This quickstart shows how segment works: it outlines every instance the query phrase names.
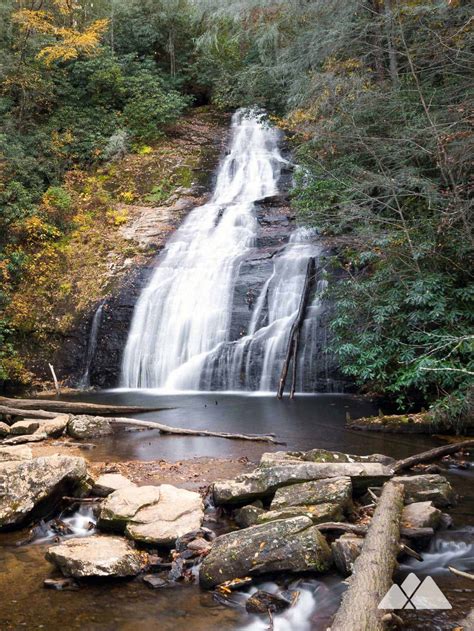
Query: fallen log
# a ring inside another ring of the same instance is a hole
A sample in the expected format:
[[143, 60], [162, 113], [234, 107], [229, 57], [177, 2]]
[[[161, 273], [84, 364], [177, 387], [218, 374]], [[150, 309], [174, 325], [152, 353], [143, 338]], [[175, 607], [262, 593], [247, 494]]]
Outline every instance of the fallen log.
[[474, 440], [469, 440], [457, 443], [449, 444], [423, 452], [395, 462], [393, 468], [393, 472], [396, 474], [402, 471], [410, 468], [416, 465], [431, 461], [442, 457], [448, 455], [456, 453], [466, 448], [474, 447]]
[[0, 415], [5, 416], [12, 416], [24, 418], [47, 419], [52, 419], [59, 415], [57, 413], [49, 412], [41, 410], [31, 410], [12, 407], [8, 406], [0, 405]]
[[457, 569], [451, 566], [448, 566], [449, 571], [458, 576], [464, 578], [474, 581], [474, 575]]
[[387, 612], [377, 606], [392, 584], [392, 578], [400, 543], [400, 522], [403, 506], [404, 486], [388, 481], [384, 487], [363, 545], [361, 553], [354, 563], [352, 576], [348, 580], [349, 586], [343, 597], [342, 602], [334, 618], [331, 631], [380, 631], [385, 630], [386, 624], [383, 618]]
[[106, 405], [90, 403], [40, 399], [17, 399], [0, 397], [0, 406], [7, 406], [11, 408], [20, 408], [24, 410], [43, 410], [51, 412], [78, 414], [105, 415], [142, 413], [153, 411], [158, 411], [165, 408], [155, 408], [135, 406]]
[[296, 364], [298, 345], [295, 341], [295, 337], [299, 332], [304, 321], [305, 313], [315, 274], [315, 258], [311, 256], [308, 260], [304, 285], [297, 314], [290, 330], [287, 347], [286, 357], [281, 372], [277, 394], [278, 399], [282, 399], [290, 363], [293, 357], [294, 366], [293, 371], [293, 384], [296, 380]]
[[206, 436], [229, 439], [253, 441], [270, 442], [276, 444], [284, 444], [276, 440], [273, 436], [267, 435], [260, 435], [238, 434], [223, 432], [218, 432], [207, 430], [192, 429], [171, 427], [157, 422], [144, 421], [135, 419], [123, 418], [108, 418], [109, 422], [139, 427], [147, 429], [159, 430], [162, 434], [188, 435], [195, 436]]
[[2, 441], [2, 445], [17, 445], [31, 443], [36, 442], [40, 442], [47, 439], [48, 435], [42, 432], [34, 432], [33, 434], [13, 436], [14, 437], [7, 438]]

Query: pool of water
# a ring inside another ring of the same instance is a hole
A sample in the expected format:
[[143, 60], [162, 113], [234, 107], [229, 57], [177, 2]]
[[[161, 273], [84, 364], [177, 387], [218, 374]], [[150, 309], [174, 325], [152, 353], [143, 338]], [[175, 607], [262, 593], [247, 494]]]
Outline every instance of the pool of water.
[[[307, 449], [318, 447], [361, 454], [382, 453], [400, 458], [439, 444], [437, 438], [417, 435], [407, 436], [349, 431], [344, 429], [346, 414], [354, 418], [374, 412], [373, 404], [363, 399], [340, 395], [300, 396], [294, 401], [278, 401], [272, 396], [211, 393], [166, 395], [153, 392], [111, 391], [77, 395], [80, 399], [95, 402], [153, 406], [168, 409], [142, 414], [136, 418], [159, 421], [172, 426], [205, 428], [220, 431], [259, 433], [274, 432], [286, 445], [271, 446], [267, 444], [200, 437], [162, 436], [155, 431], [124, 432], [96, 441], [98, 447], [87, 453], [87, 458], [98, 461], [164, 459], [173, 461], [205, 456], [216, 457], [246, 456], [256, 461], [263, 451], [271, 449]], [[268, 621], [222, 605], [214, 601], [212, 595], [190, 584], [152, 591], [138, 579], [127, 581], [94, 581], [75, 591], [57, 592], [43, 589], [43, 580], [56, 574], [43, 555], [50, 544], [46, 541], [24, 546], [17, 545], [22, 533], [0, 535], [0, 630], [33, 629], [54, 630], [62, 626], [87, 631], [146, 631], [157, 628], [165, 631], [185, 628], [190, 631], [259, 631], [268, 628]], [[453, 605], [453, 611], [435, 615], [419, 612], [411, 613], [409, 629], [453, 629], [472, 605], [472, 584], [451, 575], [447, 569], [448, 564], [473, 572], [473, 471], [452, 470], [447, 473], [462, 499], [453, 511], [455, 529], [438, 534], [421, 565], [414, 561], [400, 568], [400, 575], [413, 570], [421, 575], [431, 573]], [[323, 631], [328, 627], [344, 587], [335, 574], [320, 579], [306, 578], [298, 585], [301, 595], [296, 608], [274, 618], [275, 631]], [[275, 583], [264, 583], [263, 587], [272, 590], [277, 588]]]

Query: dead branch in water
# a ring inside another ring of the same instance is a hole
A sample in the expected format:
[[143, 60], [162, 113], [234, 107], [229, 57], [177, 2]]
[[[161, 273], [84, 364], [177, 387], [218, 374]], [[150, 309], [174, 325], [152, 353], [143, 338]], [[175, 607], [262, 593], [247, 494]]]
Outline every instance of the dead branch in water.
[[278, 399], [282, 399], [287, 376], [291, 360], [293, 359], [293, 371], [292, 384], [290, 398], [294, 398], [294, 393], [296, 381], [297, 367], [298, 339], [300, 331], [304, 321], [308, 301], [315, 275], [315, 257], [310, 257], [307, 264], [306, 275], [300, 302], [298, 312], [290, 330], [285, 360], [281, 372], [277, 394]]
[[126, 418], [116, 418], [108, 418], [109, 422], [157, 430], [164, 434], [186, 435], [195, 436], [206, 436], [229, 439], [255, 441], [270, 442], [276, 444], [284, 444], [276, 440], [273, 436], [267, 435], [258, 435], [238, 434], [223, 432], [218, 432], [207, 430], [180, 428], [171, 427], [160, 423]]
[[431, 461], [442, 457], [446, 455], [453, 454], [467, 448], [474, 447], [474, 439], [446, 445], [423, 452], [398, 461], [393, 465], [393, 472], [398, 473], [419, 464]]
[[451, 566], [448, 566], [449, 571], [458, 576], [464, 578], [474, 581], [474, 575], [457, 569]]

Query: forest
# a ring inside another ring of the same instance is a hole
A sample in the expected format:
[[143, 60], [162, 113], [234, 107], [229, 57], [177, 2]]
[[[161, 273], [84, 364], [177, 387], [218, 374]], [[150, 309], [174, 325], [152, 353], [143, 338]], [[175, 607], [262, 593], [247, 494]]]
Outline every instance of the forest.
[[[343, 279], [327, 288], [335, 310], [331, 325], [333, 350], [344, 374], [355, 381], [360, 391], [382, 397], [404, 411], [431, 407], [436, 418], [462, 421], [472, 414], [474, 361], [471, 206], [472, 182], [472, 19], [470, 3], [462, 0], [227, 0], [1, 0], [0, 13], [0, 385], [24, 389], [33, 383], [29, 363], [34, 349], [45, 345], [56, 320], [66, 330], [72, 314], [63, 306], [76, 295], [85, 297], [75, 305], [79, 310], [95, 297], [93, 279], [83, 288], [69, 272], [74, 266], [77, 239], [93, 242], [98, 257], [106, 257], [110, 232], [125, 220], [114, 201], [134, 202], [134, 194], [113, 167], [126, 156], [146, 157], [182, 119], [200, 109], [229, 113], [241, 107], [264, 108], [270, 122], [285, 132], [296, 166], [291, 198], [300, 226], [313, 226], [338, 249], [330, 265], [344, 272]], [[151, 192], [159, 199], [169, 193], [165, 186]]]

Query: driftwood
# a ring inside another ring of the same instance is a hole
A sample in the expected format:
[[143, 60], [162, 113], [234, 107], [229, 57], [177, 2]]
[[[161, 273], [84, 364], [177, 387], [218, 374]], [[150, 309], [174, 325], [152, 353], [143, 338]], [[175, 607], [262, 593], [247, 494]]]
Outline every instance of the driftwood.
[[276, 444], [285, 444], [277, 441], [272, 435], [260, 435], [238, 434], [223, 432], [218, 432], [207, 430], [180, 428], [171, 427], [157, 422], [144, 421], [135, 419], [123, 418], [115, 418], [108, 419], [110, 422], [115, 423], [157, 430], [164, 434], [186, 435], [197, 436], [207, 436], [220, 438], [241, 440], [269, 442]]
[[60, 395], [60, 389], [58, 381], [53, 365], [50, 363], [48, 363], [49, 368], [51, 372], [53, 379], [56, 393], [59, 398]]
[[40, 442], [48, 438], [48, 434], [41, 432], [33, 432], [35, 433], [24, 435], [19, 435], [4, 439], [2, 442], [2, 445], [17, 445], [31, 443], [36, 442]]
[[400, 536], [400, 520], [403, 507], [404, 487], [393, 482], [387, 482], [384, 487], [363, 545], [361, 553], [354, 563], [352, 576], [348, 580], [349, 586], [343, 597], [341, 605], [337, 612], [330, 631], [382, 631], [386, 625], [383, 617], [386, 612], [377, 606], [392, 584], [392, 575], [396, 565], [396, 558], [399, 550]]
[[446, 455], [453, 454], [467, 448], [474, 447], [474, 440], [470, 440], [446, 445], [423, 452], [398, 461], [393, 465], [393, 471], [395, 474], [419, 464], [431, 461], [442, 457]]
[[458, 576], [464, 578], [474, 581], [474, 575], [457, 569], [451, 566], [448, 566], [449, 571]]
[[278, 399], [282, 399], [290, 363], [293, 357], [293, 380], [290, 397], [294, 399], [294, 394], [296, 379], [298, 343], [299, 332], [304, 321], [305, 313], [315, 274], [315, 257], [309, 257], [307, 267], [305, 281], [298, 311], [295, 319], [290, 330], [285, 360], [281, 372], [277, 394]]
[[0, 406], [6, 406], [10, 408], [19, 408], [23, 410], [37, 410], [61, 413], [98, 415], [131, 414], [154, 411], [158, 411], [164, 408], [154, 408], [135, 406], [105, 405], [81, 402], [72, 402], [55, 400], [39, 399], [17, 399], [0, 397]]
[[47, 419], [52, 419], [57, 417], [58, 413], [49, 412], [41, 410], [31, 410], [18, 408], [2, 405], [0, 405], [0, 415], [5, 416], [12, 416], [24, 418]]

